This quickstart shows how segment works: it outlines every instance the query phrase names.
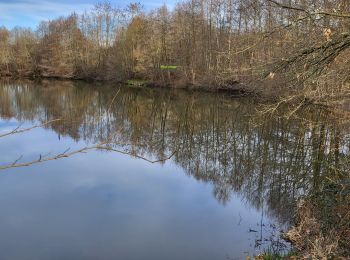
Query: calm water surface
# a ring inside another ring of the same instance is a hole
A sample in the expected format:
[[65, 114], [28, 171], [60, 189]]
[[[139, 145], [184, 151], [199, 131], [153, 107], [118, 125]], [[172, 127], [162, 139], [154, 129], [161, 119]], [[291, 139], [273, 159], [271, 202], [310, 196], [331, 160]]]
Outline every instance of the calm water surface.
[[342, 158], [348, 155], [349, 137], [331, 123], [315, 122], [314, 118], [320, 118], [320, 111], [305, 111], [302, 118], [287, 120], [279, 116], [270, 117], [256, 113], [256, 105], [246, 100], [234, 99], [221, 94], [191, 93], [177, 90], [141, 89], [80, 83], [50, 81], [41, 83], [21, 82], [0, 82], [0, 135], [19, 127], [23, 129], [56, 119], [62, 120], [21, 133], [0, 138], [0, 166], [9, 165], [19, 158], [19, 164], [51, 156], [108, 141], [110, 147], [153, 160], [164, 158], [175, 152], [172, 158], [162, 163], [152, 163], [121, 153], [97, 150], [63, 159], [0, 171], [0, 259], [243, 259], [248, 255], [255, 255], [265, 250], [282, 251], [288, 250], [289, 245], [279, 238], [279, 232], [286, 229], [291, 222], [296, 199], [319, 189], [325, 167], [333, 162], [341, 167]]

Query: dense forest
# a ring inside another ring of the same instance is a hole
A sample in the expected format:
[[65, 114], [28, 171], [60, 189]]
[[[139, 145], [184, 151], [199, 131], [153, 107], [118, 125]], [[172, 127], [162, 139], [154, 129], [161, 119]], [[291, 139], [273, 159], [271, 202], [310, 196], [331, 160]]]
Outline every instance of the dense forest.
[[94, 8], [79, 15], [74, 13], [67, 17], [61, 17], [55, 20], [41, 22], [35, 31], [27, 28], [15, 28], [11, 30], [0, 28], [0, 75], [4, 76], [37, 78], [48, 77], [74, 79], [106, 80], [124, 82], [129, 79], [142, 79], [152, 84], [161, 86], [236, 89], [272, 97], [282, 97], [284, 101], [292, 98], [328, 103], [341, 100], [349, 94], [350, 68], [350, 2], [346, 0], [192, 0], [177, 3], [170, 11], [165, 5], [155, 10], [147, 11], [138, 3], [129, 4], [126, 8], [118, 8], [107, 2], [96, 4]]

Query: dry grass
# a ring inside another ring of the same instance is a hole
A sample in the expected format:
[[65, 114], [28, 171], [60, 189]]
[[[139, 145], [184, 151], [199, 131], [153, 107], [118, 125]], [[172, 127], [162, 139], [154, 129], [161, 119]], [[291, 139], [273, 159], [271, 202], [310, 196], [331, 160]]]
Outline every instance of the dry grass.
[[349, 259], [350, 255], [350, 189], [349, 180], [345, 180], [343, 184], [332, 185], [324, 189], [322, 193], [317, 197], [301, 200], [298, 205], [297, 213], [296, 226], [292, 228], [285, 234], [285, 238], [291, 241], [297, 251], [298, 258], [305, 259]]

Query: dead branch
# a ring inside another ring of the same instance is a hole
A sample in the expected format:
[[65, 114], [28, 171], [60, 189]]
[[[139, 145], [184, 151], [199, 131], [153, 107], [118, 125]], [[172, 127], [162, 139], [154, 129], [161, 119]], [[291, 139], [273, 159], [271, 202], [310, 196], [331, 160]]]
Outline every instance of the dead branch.
[[36, 125], [28, 128], [22, 129], [19, 128], [23, 125], [21, 124], [11, 131], [7, 133], [3, 134], [0, 135], [0, 138], [5, 137], [11, 135], [17, 134], [29, 131], [34, 129], [37, 128], [43, 127], [50, 124], [55, 122], [62, 121], [62, 119], [53, 119], [55, 120], [51, 120], [39, 125]]
[[[303, 69], [303, 77], [299, 77], [304, 80], [314, 75], [320, 75], [327, 66], [333, 62], [341, 53], [350, 47], [350, 33], [343, 33], [339, 35], [334, 37], [333, 37], [331, 41], [327, 41], [304, 49], [289, 59], [285, 59], [278, 63], [272, 73], [285, 72], [292, 66], [298, 66], [299, 69]], [[267, 76], [272, 72], [270, 72], [266, 74], [266, 78]]]
[[278, 7], [280, 8], [293, 10], [302, 12], [307, 13], [309, 13], [306, 9], [299, 7], [288, 5], [284, 4], [274, 0], [266, 0], [266, 1], [274, 4]]
[[100, 144], [85, 147], [69, 152], [70, 148], [67, 149], [63, 152], [56, 155], [50, 157], [46, 156], [39, 155], [38, 159], [32, 161], [21, 163], [18, 161], [22, 159], [22, 155], [12, 163], [4, 166], [0, 166], [0, 170], [4, 170], [12, 168], [27, 167], [36, 164], [70, 157], [77, 154], [85, 153], [92, 150], [104, 150], [112, 152], [115, 152], [131, 156], [145, 161], [153, 164], [155, 163], [164, 162], [171, 159], [175, 155], [177, 151], [173, 151], [169, 156], [156, 160], [151, 160], [147, 158], [140, 155], [125, 151], [113, 148], [108, 146], [109, 143], [105, 142]]
[[328, 16], [340, 18], [350, 18], [350, 13], [333, 12], [329, 12], [324, 10], [321, 11], [311, 12], [306, 9], [301, 7], [284, 4], [274, 0], [265, 0], [276, 5], [276, 7], [285, 9], [294, 10], [300, 12], [306, 13], [309, 16]]

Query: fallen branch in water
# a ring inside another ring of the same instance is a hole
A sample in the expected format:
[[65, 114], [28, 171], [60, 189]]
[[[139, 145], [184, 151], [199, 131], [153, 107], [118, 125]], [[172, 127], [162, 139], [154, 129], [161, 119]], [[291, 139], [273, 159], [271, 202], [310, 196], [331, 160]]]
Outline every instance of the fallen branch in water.
[[174, 156], [177, 151], [172, 152], [168, 157], [163, 158], [156, 160], [151, 160], [147, 158], [140, 155], [134, 154], [130, 152], [125, 151], [113, 148], [107, 146], [108, 143], [103, 143], [95, 145], [86, 147], [70, 152], [69, 153], [70, 148], [66, 149], [64, 152], [51, 157], [39, 155], [39, 158], [30, 162], [18, 163], [22, 158], [24, 156], [21, 156], [11, 164], [6, 165], [4, 166], [0, 166], [0, 170], [30, 166], [36, 164], [70, 157], [77, 154], [84, 153], [85, 153], [91, 150], [103, 150], [120, 153], [123, 154], [135, 157], [136, 158], [141, 159], [150, 163], [155, 163], [164, 162], [170, 159]]
[[[31, 127], [27, 128], [21, 129], [21, 126], [24, 124], [19, 124], [16, 128], [9, 132], [2, 134], [0, 134], [0, 138], [16, 134], [18, 134], [32, 130], [36, 128], [44, 127], [45, 126], [56, 122], [63, 121], [65, 120], [63, 119], [52, 119], [54, 120], [50, 120], [41, 124], [35, 125]], [[120, 91], [120, 88], [119, 88], [116, 93], [113, 97], [112, 100], [109, 105], [107, 111], [108, 113], [111, 108]], [[101, 115], [100, 117], [102, 117]]]
[[27, 128], [21, 129], [22, 124], [21, 124], [17, 127], [11, 131], [0, 135], [0, 138], [5, 137], [11, 135], [17, 134], [29, 131], [34, 129], [37, 128], [43, 127], [47, 125], [56, 122], [64, 120], [62, 119], [53, 119], [55, 120], [51, 120], [39, 125], [35, 125], [31, 127]]
[[[74, 155], [87, 152], [91, 150], [104, 150], [108, 151], [115, 152], [131, 156], [152, 163], [164, 162], [172, 158], [176, 152], [175, 151], [167, 157], [156, 160], [151, 160], [147, 158], [137, 154], [123, 150], [117, 149], [110, 147], [111, 143], [113, 145], [112, 138], [109, 138], [108, 141], [103, 142], [95, 145], [83, 147], [83, 148], [69, 152], [70, 148], [66, 149], [64, 152], [57, 154], [53, 156], [48, 156], [51, 154], [42, 155], [40, 154], [38, 159], [29, 162], [19, 163], [19, 161], [24, 157], [22, 155], [12, 163], [4, 166], [0, 166], [0, 170], [3, 170], [13, 168], [24, 167], [39, 163], [56, 160], [73, 156]], [[31, 127], [27, 128], [21, 128], [22, 124], [21, 124], [11, 131], [0, 135], [0, 138], [12, 135], [17, 134], [23, 133], [37, 128], [43, 127], [52, 123], [65, 120], [61, 119], [54, 119], [41, 124], [35, 125]], [[107, 113], [111, 108], [120, 91], [119, 88], [116, 93], [113, 97], [108, 107]]]

